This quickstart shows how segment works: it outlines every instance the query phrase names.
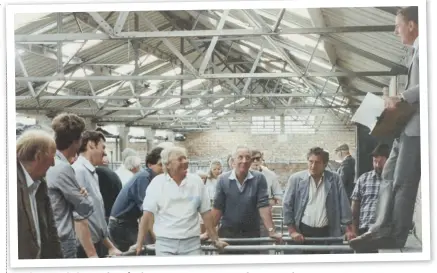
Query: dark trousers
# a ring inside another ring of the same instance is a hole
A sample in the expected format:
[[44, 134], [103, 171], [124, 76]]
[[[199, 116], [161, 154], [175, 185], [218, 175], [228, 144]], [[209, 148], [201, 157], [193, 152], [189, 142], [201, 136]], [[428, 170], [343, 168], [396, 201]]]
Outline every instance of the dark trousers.
[[391, 152], [385, 164], [382, 174], [383, 179], [380, 185], [377, 204], [375, 225], [369, 227], [374, 237], [380, 240], [374, 245], [380, 248], [402, 248], [405, 244], [410, 231], [412, 227], [414, 208], [421, 175], [420, 136], [408, 136], [402, 133], [400, 137], [394, 140]]
[[[359, 253], [378, 253], [378, 249], [372, 250], [366, 249], [368, 250], [358, 250], [354, 252]], [[369, 229], [367, 228], [360, 228], [357, 235], [359, 236], [367, 232], [368, 232]]]
[[[218, 234], [220, 238], [259, 238], [260, 236], [260, 230], [247, 231], [243, 231], [236, 229], [219, 227]], [[227, 251], [226, 252], [222, 254], [232, 255], [236, 255], [255, 254], [260, 254], [260, 251]], [[234, 246], [243, 245], [260, 245], [260, 243], [258, 242], [254, 242], [242, 243], [233, 242], [228, 244]]]
[[[300, 232], [304, 237], [329, 237], [329, 227], [327, 226], [319, 228], [317, 227], [311, 227], [302, 223], [299, 225]], [[328, 254], [332, 251], [304, 251], [301, 253], [306, 254]], [[307, 241], [305, 240], [303, 244], [306, 245], [326, 245], [329, 243], [327, 242], [317, 242]]]
[[[104, 258], [108, 253], [108, 252], [102, 241], [101, 242], [95, 243], [94, 246], [98, 257], [100, 258]], [[83, 249], [82, 245], [79, 245], [77, 249], [77, 258], [88, 258], [88, 257], [84, 249]]]
[[[121, 251], [124, 252], [128, 251], [131, 246], [136, 244], [138, 235], [138, 222], [135, 220], [125, 220], [110, 218], [108, 226], [109, 236], [114, 245]], [[147, 233], [146, 238], [146, 244], [151, 244], [153, 243], [151, 235]]]

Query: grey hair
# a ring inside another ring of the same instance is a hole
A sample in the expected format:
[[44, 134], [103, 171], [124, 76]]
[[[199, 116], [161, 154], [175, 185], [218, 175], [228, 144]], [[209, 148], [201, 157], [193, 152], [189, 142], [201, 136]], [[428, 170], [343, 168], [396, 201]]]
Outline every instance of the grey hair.
[[252, 151], [248, 146], [242, 145], [238, 145], [235, 149], [233, 153], [232, 154], [232, 158], [235, 159], [236, 159], [237, 154], [239, 150], [243, 149], [248, 151], [250, 155], [251, 153], [252, 155]]
[[208, 176], [207, 172], [206, 172], [202, 170], [199, 170], [195, 173], [198, 175], [202, 177], [203, 176]]
[[166, 166], [169, 162], [170, 157], [175, 154], [182, 154], [186, 156], [189, 156], [187, 155], [187, 151], [185, 148], [177, 146], [171, 146], [164, 148], [161, 153], [161, 162], [165, 173], [167, 170]]
[[129, 156], [125, 159], [123, 164], [126, 169], [131, 170], [133, 169], [141, 166], [141, 158], [139, 156], [135, 156], [135, 155], [133, 156]]
[[56, 144], [53, 135], [48, 132], [44, 130], [38, 129], [33, 129], [27, 130], [17, 139], [16, 145], [16, 149], [17, 159], [21, 161], [22, 163], [27, 162], [25, 163], [35, 160], [35, 156], [39, 153], [49, 153], [51, 148], [52, 149], [56, 150]]
[[138, 154], [134, 149], [130, 148], [125, 148], [122, 153], [122, 160], [123, 162], [128, 158], [126, 157], [133, 156], [138, 156]]

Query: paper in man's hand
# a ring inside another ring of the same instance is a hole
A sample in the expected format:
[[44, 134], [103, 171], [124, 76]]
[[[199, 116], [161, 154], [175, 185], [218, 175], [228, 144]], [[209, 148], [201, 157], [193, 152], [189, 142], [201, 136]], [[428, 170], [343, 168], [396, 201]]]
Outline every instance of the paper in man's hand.
[[360, 106], [355, 113], [351, 121], [361, 124], [367, 127], [372, 131], [377, 123], [378, 119], [384, 111], [384, 101], [382, 98], [371, 93], [367, 93], [365, 97]]

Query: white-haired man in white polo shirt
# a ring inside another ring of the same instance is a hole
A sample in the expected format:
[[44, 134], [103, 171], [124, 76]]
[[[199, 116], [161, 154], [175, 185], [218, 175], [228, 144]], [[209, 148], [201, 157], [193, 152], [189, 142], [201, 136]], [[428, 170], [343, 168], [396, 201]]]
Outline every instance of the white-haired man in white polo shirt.
[[188, 164], [187, 153], [185, 149], [177, 146], [171, 147], [166, 147], [161, 153], [161, 159], [164, 169], [164, 173], [155, 177], [151, 182], [146, 191], [146, 195], [143, 204], [143, 216], [141, 220], [136, 247], [137, 255], [141, 250], [146, 232], [150, 229], [153, 222], [153, 232], [155, 239], [155, 251], [157, 256], [180, 255], [201, 255], [199, 212], [202, 218], [209, 236], [216, 247], [221, 251], [227, 244], [219, 239], [216, 231], [211, 213], [210, 201], [204, 184], [198, 175], [188, 173]]

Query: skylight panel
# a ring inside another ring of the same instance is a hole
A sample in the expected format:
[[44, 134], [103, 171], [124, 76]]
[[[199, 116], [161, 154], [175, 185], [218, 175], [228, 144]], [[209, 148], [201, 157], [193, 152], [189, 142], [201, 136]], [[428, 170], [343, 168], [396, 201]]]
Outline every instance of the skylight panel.
[[168, 100], [155, 106], [157, 108], [163, 108], [168, 107], [177, 103], [180, 102], [180, 98], [171, 98], [173, 99], [168, 99]]
[[214, 104], [217, 104], [223, 101], [224, 99], [225, 98], [220, 98], [216, 100], [212, 103]]
[[206, 109], [199, 111], [197, 115], [200, 116], [205, 116], [211, 113], [213, 111], [210, 109]]

